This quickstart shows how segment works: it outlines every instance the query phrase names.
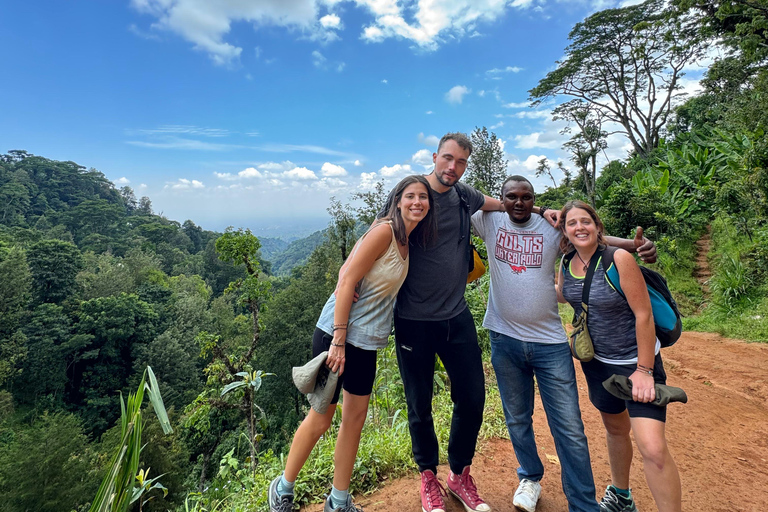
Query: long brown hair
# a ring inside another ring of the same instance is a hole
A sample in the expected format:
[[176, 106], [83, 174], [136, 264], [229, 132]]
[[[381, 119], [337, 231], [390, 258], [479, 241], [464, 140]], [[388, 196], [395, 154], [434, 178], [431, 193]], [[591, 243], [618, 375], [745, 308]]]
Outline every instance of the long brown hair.
[[404, 245], [408, 243], [408, 237], [404, 223], [398, 206], [402, 197], [404, 190], [410, 185], [416, 183], [420, 183], [424, 185], [426, 189], [428, 197], [429, 209], [425, 218], [421, 220], [411, 233], [411, 240], [425, 248], [430, 243], [437, 237], [437, 228], [434, 199], [432, 190], [428, 182], [424, 176], [420, 175], [411, 175], [404, 178], [395, 186], [391, 201], [387, 214], [379, 221], [392, 221], [393, 230], [396, 238], [400, 244]]
[[578, 208], [586, 211], [590, 216], [595, 224], [597, 231], [597, 240], [599, 245], [607, 245], [605, 237], [605, 229], [603, 224], [594, 208], [589, 204], [579, 200], [571, 200], [566, 203], [561, 210], [560, 216], [557, 227], [560, 229], [563, 235], [560, 241], [560, 249], [563, 254], [569, 254], [574, 248], [567, 236], [565, 230], [567, 214], [573, 209]]

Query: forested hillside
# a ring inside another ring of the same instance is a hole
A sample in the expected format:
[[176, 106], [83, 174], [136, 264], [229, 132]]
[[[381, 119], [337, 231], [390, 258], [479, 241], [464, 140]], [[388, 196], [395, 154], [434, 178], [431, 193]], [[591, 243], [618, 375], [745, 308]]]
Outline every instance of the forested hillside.
[[[265, 246], [245, 228], [214, 234], [187, 220], [182, 223], [154, 214], [149, 197], [136, 198], [130, 187], [117, 188], [98, 170], [11, 150], [0, 157], [0, 491], [4, 509], [12, 512], [88, 510], [121, 442], [121, 396], [135, 391], [148, 364], [153, 370], [174, 431], [166, 436], [150, 407], [145, 408], [140, 468], [151, 471], [132, 510], [155, 510], [264, 510], [266, 484], [279, 472], [287, 444], [308, 407], [290, 382], [290, 369], [307, 361], [314, 324], [361, 226], [370, 224], [373, 207], [352, 217], [349, 207], [332, 201], [330, 228], [289, 245], [272, 240]], [[553, 115], [570, 123], [573, 137], [566, 146], [573, 159], [562, 164], [567, 176], [536, 196], [537, 204], [558, 207], [574, 197], [595, 203], [611, 234], [628, 237], [639, 224], [659, 247], [658, 269], [665, 274], [685, 314], [685, 329], [712, 330], [749, 340], [768, 341], [768, 103], [766, 3], [677, 0], [670, 4], [651, 0], [636, 6], [597, 12], [573, 29], [563, 62], [530, 91], [532, 102], [558, 101]], [[353, 479], [353, 492], [372, 490], [386, 477], [412, 470], [402, 385], [391, 345], [380, 353], [371, 409]], [[701, 95], [689, 98], [675, 97], [678, 59], [694, 59], [719, 40], [726, 54], [707, 69]], [[297, 503], [316, 499], [328, 486], [335, 435], [322, 439], [299, 479]], [[631, 154], [598, 170], [596, 156], [604, 151], [609, 123], [620, 128], [634, 148]], [[438, 435], [446, 437], [450, 414], [449, 384], [438, 361], [435, 400]], [[471, 157], [498, 170], [496, 135], [478, 127], [473, 136], [481, 149]], [[489, 381], [489, 403], [483, 435], [506, 435], [494, 382]], [[705, 256], [713, 276], [702, 286], [694, 276], [699, 239], [709, 232], [713, 244]], [[467, 299], [479, 326], [484, 312], [488, 275], [467, 289]], [[502, 175], [471, 166], [464, 180], [488, 191], [497, 190]], [[368, 206], [381, 204], [381, 188], [362, 199]], [[618, 70], [634, 69], [639, 74], [601, 81]], [[488, 357], [487, 333], [480, 329], [481, 344]], [[553, 176], [543, 160], [538, 174]]]

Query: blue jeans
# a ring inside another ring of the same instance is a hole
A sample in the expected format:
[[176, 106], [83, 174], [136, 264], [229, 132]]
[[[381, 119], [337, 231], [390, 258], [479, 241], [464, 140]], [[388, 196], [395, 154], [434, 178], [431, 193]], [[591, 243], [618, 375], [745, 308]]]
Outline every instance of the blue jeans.
[[595, 498], [595, 489], [587, 442], [581, 417], [573, 360], [567, 343], [549, 344], [525, 342], [490, 330], [493, 365], [497, 379], [507, 426], [516, 456], [520, 465], [517, 471], [520, 479], [541, 480], [544, 473], [544, 467], [538, 454], [533, 429], [532, 417], [534, 410], [534, 375], [536, 380], [561, 467], [562, 486], [568, 502], [570, 512], [596, 512], [600, 509]]

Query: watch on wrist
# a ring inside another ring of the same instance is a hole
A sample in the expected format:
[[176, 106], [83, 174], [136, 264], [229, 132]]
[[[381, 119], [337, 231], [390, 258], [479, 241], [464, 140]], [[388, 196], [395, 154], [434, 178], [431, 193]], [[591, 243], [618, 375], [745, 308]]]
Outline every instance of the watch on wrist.
[[541, 206], [543, 207], [539, 207], [539, 215], [541, 215], [543, 217], [546, 211], [550, 209], [549, 208], [545, 206]]

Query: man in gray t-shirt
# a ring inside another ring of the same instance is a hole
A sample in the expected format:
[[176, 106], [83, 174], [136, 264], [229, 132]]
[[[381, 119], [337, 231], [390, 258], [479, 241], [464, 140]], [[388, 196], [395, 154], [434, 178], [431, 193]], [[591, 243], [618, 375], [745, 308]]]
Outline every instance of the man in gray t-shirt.
[[[513, 505], [527, 512], [533, 512], [540, 495], [544, 467], [539, 457], [533, 432], [534, 382], [535, 377], [560, 462], [562, 483], [569, 505], [569, 512], [598, 511], [587, 442], [580, 413], [573, 361], [558, 311], [554, 283], [556, 259], [561, 255], [559, 245], [562, 234], [541, 217], [532, 215], [535, 197], [531, 183], [523, 176], [511, 176], [502, 186], [501, 201], [506, 212], [478, 212], [472, 216], [473, 226], [487, 247], [491, 281], [488, 307], [483, 324], [490, 331], [492, 358], [509, 433], [519, 464], [518, 473], [520, 484], [513, 498]], [[634, 252], [634, 242], [609, 236], [610, 243]], [[646, 259], [655, 259], [655, 247], [648, 241], [638, 250]]]

